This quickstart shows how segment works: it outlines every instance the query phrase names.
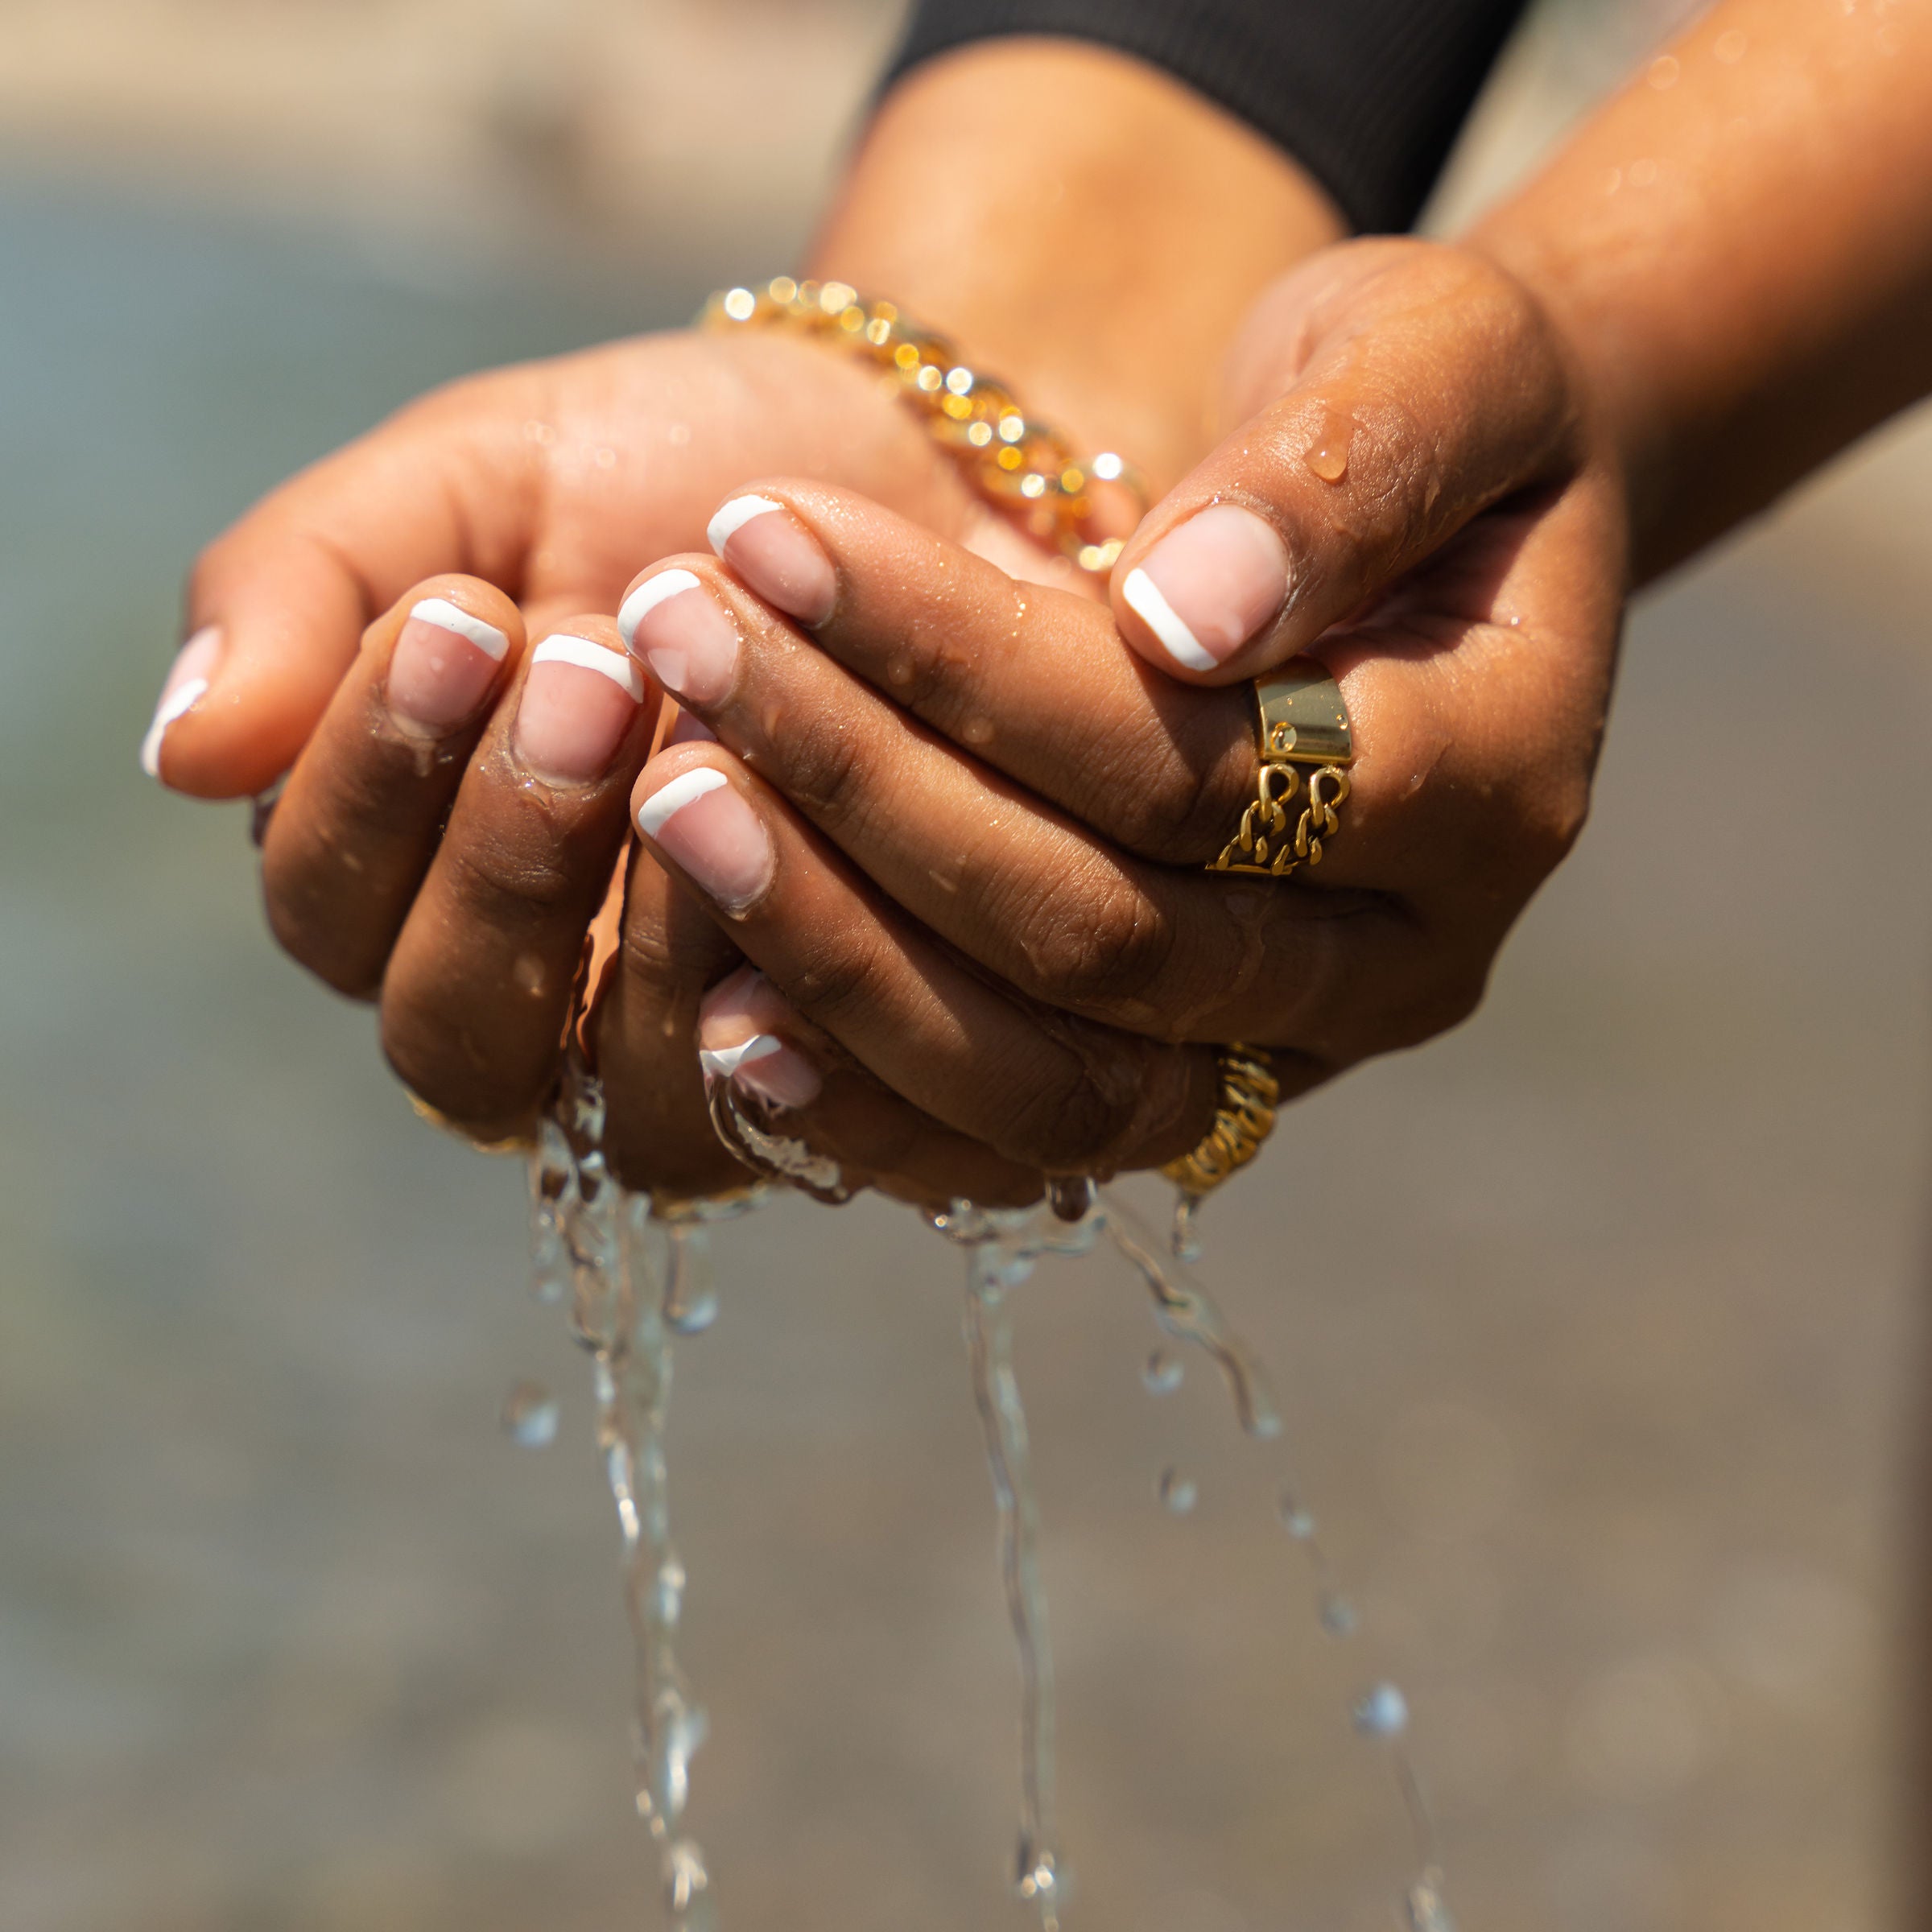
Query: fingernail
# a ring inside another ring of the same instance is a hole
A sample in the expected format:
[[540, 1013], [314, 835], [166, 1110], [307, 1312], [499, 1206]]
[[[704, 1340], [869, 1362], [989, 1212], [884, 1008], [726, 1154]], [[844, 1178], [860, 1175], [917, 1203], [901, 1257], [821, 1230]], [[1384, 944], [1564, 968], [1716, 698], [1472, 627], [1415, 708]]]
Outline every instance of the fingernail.
[[698, 1029], [700, 1066], [708, 1077], [727, 1078], [780, 1105], [800, 1108], [815, 1100], [822, 1089], [821, 1075], [807, 1058], [771, 1030], [795, 1016], [788, 1003], [755, 968], [741, 968], [706, 994], [700, 1009]]
[[729, 500], [712, 518], [707, 533], [712, 547], [760, 597], [809, 626], [822, 623], [831, 613], [836, 599], [836, 582], [832, 564], [818, 542], [783, 505], [762, 496], [747, 494]]
[[222, 635], [218, 627], [208, 625], [193, 634], [180, 648], [168, 673], [154, 716], [144, 736], [139, 754], [141, 766], [149, 777], [159, 779], [160, 753], [169, 727], [196, 705], [207, 692], [222, 651]]
[[627, 655], [584, 638], [560, 633], [537, 643], [518, 703], [513, 733], [513, 751], [519, 763], [537, 777], [563, 784], [582, 784], [605, 774], [630, 729], [645, 693], [638, 669]]
[[719, 770], [707, 766], [685, 772], [654, 791], [636, 809], [638, 830], [655, 841], [705, 894], [727, 912], [740, 912], [758, 899], [770, 884], [776, 864], [769, 837], [759, 817]]
[[629, 594], [619, 612], [618, 625], [628, 648], [644, 659], [659, 683], [674, 695], [698, 704], [716, 704], [730, 688], [738, 650], [738, 635], [731, 618], [691, 571], [673, 568], [646, 580]]
[[389, 709], [406, 727], [436, 736], [445, 733], [472, 717], [482, 703], [507, 654], [509, 640], [505, 632], [444, 598], [431, 597], [414, 604], [392, 651], [386, 687]]
[[1202, 511], [1159, 541], [1142, 564], [1129, 573], [1121, 587], [1124, 601], [1145, 621], [1174, 662], [1194, 671], [1210, 671], [1228, 660], [1276, 614], [1288, 592], [1288, 559], [1278, 535], [1263, 519], [1239, 506], [1223, 503]]
[[664, 741], [666, 748], [687, 743], [716, 743], [719, 741], [716, 733], [691, 712], [679, 709]]

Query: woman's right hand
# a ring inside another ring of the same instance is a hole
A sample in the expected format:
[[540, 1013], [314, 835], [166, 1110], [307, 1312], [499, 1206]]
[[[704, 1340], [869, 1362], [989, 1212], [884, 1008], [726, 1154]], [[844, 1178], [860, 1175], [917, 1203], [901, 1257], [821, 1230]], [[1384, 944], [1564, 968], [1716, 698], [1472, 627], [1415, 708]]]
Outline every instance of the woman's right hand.
[[860, 489], [956, 539], [980, 526], [986, 514], [922, 427], [857, 364], [802, 340], [751, 332], [724, 336], [687, 332], [653, 336], [478, 375], [431, 393], [270, 494], [203, 552], [190, 577], [184, 646], [143, 753], [151, 772], [172, 789], [213, 799], [260, 794], [290, 770], [356, 658], [362, 633], [414, 584], [448, 572], [476, 576], [508, 589], [530, 625], [574, 611], [611, 610], [639, 558], [700, 546], [710, 510], [745, 476], [776, 470], [819, 476]]

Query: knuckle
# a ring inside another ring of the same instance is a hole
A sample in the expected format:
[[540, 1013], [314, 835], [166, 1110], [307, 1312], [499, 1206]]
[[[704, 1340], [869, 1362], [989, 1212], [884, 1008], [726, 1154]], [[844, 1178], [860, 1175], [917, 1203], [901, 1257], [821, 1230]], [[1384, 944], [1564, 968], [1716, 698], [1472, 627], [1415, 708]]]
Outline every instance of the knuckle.
[[791, 799], [824, 829], [832, 832], [851, 828], [861, 815], [870, 787], [874, 765], [865, 755], [859, 733], [840, 729], [831, 719], [821, 718], [799, 733], [786, 749], [782, 786]]
[[491, 837], [444, 845], [442, 855], [451, 902], [460, 916], [480, 923], [518, 928], [551, 914], [573, 910], [584, 887], [561, 848]]
[[795, 1007], [836, 1034], [846, 1016], [861, 1016], [900, 1004], [891, 997], [894, 976], [885, 947], [853, 932], [847, 932], [828, 946], [807, 952], [782, 979], [782, 991]]
[[306, 869], [279, 855], [273, 846], [264, 855], [262, 874], [262, 899], [266, 922], [276, 944], [301, 967], [341, 995], [364, 1002], [374, 998], [379, 989], [387, 948], [369, 941], [358, 946], [336, 916], [333, 899]]
[[1044, 1069], [1037, 1062], [1009, 1088], [1016, 1096], [1002, 1151], [1042, 1169], [1079, 1171], [1105, 1167], [1108, 1156], [1130, 1132], [1138, 1113], [1138, 1081], [1125, 1077], [1121, 1066], [1103, 1067], [1078, 1051], [1061, 1053]]
[[1062, 890], [1035, 900], [1022, 928], [1020, 947], [1031, 965], [1038, 993], [1053, 1004], [1071, 1010], [1105, 1009], [1121, 1001], [1142, 1000], [1165, 975], [1173, 953], [1175, 934], [1172, 922], [1137, 881], [1110, 864], [1096, 863]]

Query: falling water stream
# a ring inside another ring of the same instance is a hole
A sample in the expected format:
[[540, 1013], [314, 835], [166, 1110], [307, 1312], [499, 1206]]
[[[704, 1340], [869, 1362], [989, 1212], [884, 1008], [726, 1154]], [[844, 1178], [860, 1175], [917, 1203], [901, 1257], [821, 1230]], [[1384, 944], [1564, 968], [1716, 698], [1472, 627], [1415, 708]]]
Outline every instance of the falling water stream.
[[[708, 1728], [678, 1657], [687, 1577], [671, 1537], [665, 1439], [675, 1338], [701, 1333], [716, 1317], [706, 1225], [751, 1211], [779, 1183], [838, 1203], [854, 1191], [836, 1164], [752, 1113], [724, 1065], [705, 1067], [708, 1102], [719, 1137], [763, 1182], [727, 1201], [663, 1212], [610, 1179], [601, 1150], [603, 1098], [595, 1078], [576, 1059], [530, 1159], [532, 1256], [537, 1295], [567, 1308], [573, 1335], [590, 1356], [600, 1450], [619, 1522], [626, 1610], [633, 1639], [636, 1807], [652, 1839], [667, 1913], [677, 1932], [713, 1932], [717, 1913], [703, 1850], [684, 1828], [691, 1762]], [[1271, 1390], [1250, 1350], [1183, 1263], [1198, 1254], [1191, 1204], [1183, 1203], [1166, 1243], [1116, 1191], [1057, 1183], [1044, 1210], [993, 1211], [956, 1201], [930, 1224], [965, 1253], [963, 1328], [997, 1510], [1000, 1563], [1020, 1683], [1020, 1814], [1014, 1888], [1036, 1910], [1042, 1932], [1059, 1932], [1067, 1887], [1054, 1822], [1055, 1695], [1026, 1422], [1013, 1360], [1013, 1298], [1043, 1256], [1085, 1256], [1105, 1239], [1140, 1274], [1163, 1339], [1142, 1373], [1150, 1394], [1171, 1393], [1186, 1373], [1174, 1345], [1203, 1355], [1226, 1385], [1241, 1430], [1255, 1444], [1276, 1444], [1282, 1431]], [[1404, 1895], [1408, 1932], [1455, 1932], [1442, 1893], [1430, 1820], [1406, 1748], [1408, 1704], [1397, 1686], [1381, 1681], [1363, 1690], [1351, 1711], [1356, 1732], [1388, 1749], [1414, 1835], [1417, 1876]], [[1332, 1638], [1350, 1637], [1360, 1619], [1335, 1579], [1301, 1491], [1282, 1482], [1279, 1522], [1307, 1558], [1319, 1626]], [[504, 1406], [504, 1426], [518, 1441], [540, 1444], [555, 1436], [556, 1406], [536, 1385], [519, 1384]], [[1191, 1512], [1199, 1495], [1195, 1480], [1169, 1465], [1156, 1484], [1161, 1504], [1176, 1515]]]

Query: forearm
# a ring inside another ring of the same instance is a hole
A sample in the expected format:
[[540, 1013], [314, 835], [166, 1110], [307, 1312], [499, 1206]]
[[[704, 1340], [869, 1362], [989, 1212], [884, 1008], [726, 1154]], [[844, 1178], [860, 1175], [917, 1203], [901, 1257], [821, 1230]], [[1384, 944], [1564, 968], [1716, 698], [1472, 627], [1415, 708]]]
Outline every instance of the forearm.
[[947, 332], [1082, 446], [1117, 448], [1163, 489], [1207, 448], [1224, 355], [1245, 312], [1260, 290], [1286, 267], [1345, 232], [1335, 204], [1298, 165], [1240, 122], [1142, 62], [1089, 45], [1022, 37], [964, 48], [914, 69], [892, 89], [868, 133], [810, 255], [810, 270], [892, 298], [921, 321]]
[[1932, 386], [1932, 0], [1850, 7], [1834, 0], [1724, 0], [1592, 119], [1523, 191], [1479, 225], [1470, 239], [1530, 284], [1575, 348], [1631, 494], [1635, 570], [1640, 580], [1676, 563], [1767, 503], [1818, 462]]

